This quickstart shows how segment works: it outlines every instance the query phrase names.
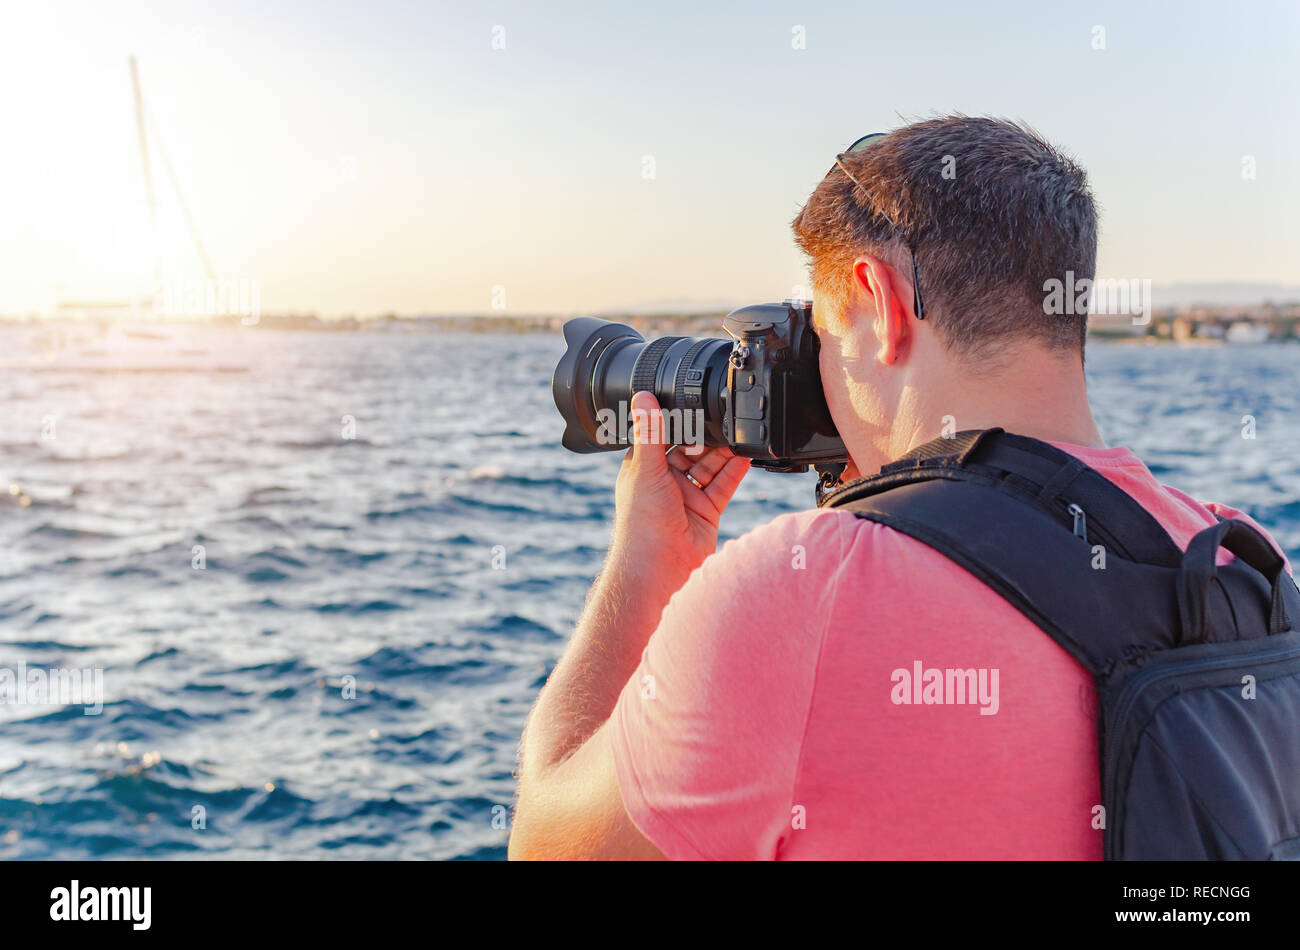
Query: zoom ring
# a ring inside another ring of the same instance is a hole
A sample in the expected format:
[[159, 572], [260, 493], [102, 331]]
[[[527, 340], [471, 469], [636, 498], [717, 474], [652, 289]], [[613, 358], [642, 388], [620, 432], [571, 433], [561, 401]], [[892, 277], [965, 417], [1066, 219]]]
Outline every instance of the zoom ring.
[[663, 354], [680, 337], [662, 337], [647, 344], [638, 356], [632, 375], [632, 392], [645, 391], [653, 393], [658, 373], [659, 364]]

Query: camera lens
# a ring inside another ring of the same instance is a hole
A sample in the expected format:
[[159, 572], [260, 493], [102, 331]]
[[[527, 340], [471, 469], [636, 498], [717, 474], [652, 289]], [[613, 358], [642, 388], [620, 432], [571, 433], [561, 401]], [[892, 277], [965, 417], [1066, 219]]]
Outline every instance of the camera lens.
[[664, 411], [664, 441], [719, 446], [727, 444], [722, 434], [721, 392], [725, 389], [727, 358], [732, 343], [727, 339], [669, 336], [647, 341], [631, 327], [593, 318], [568, 320], [563, 330], [567, 347], [553, 378], [553, 396], [566, 425], [562, 445], [576, 453], [615, 450], [630, 445], [632, 393], [643, 390], [653, 393]]

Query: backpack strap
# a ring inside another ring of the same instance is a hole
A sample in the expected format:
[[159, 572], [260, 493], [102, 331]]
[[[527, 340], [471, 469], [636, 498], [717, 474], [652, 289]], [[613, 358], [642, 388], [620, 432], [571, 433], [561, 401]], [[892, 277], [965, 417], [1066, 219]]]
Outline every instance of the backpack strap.
[[[968, 430], [926, 443], [894, 462], [883, 467], [878, 475], [857, 479], [826, 494], [820, 505], [834, 507], [919, 480], [945, 478], [999, 483], [1025, 496], [1025, 500], [1067, 523], [1080, 537], [1105, 545], [1108, 554], [1115, 553], [1140, 562], [1178, 568], [1183, 554], [1164, 528], [1147, 510], [1105, 477], [1075, 457], [1042, 441], [993, 429]], [[1083, 517], [1071, 513], [1069, 505], [1077, 505]]]
[[1126, 493], [1074, 457], [1043, 442], [991, 429], [965, 432], [924, 445], [871, 476], [851, 482], [827, 494], [821, 506], [841, 508], [914, 537], [961, 565], [1009, 601], [1098, 678], [1105, 678], [1117, 663], [1177, 644], [1179, 607], [1176, 584], [1182, 553], [1162, 526]]

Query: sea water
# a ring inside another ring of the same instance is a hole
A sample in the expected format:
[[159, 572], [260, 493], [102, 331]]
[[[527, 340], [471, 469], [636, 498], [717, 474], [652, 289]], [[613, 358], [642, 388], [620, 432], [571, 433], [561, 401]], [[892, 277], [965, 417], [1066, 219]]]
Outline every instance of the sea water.
[[[560, 449], [561, 421], [552, 403], [549, 378], [564, 345], [557, 335], [275, 331], [256, 327], [107, 335], [0, 327], [0, 670], [100, 671], [102, 710], [90, 716], [84, 703], [0, 703], [0, 857], [503, 858], [518, 737], [531, 704], [563, 648], [607, 545], [619, 452], [579, 456]], [[1268, 526], [1294, 559], [1300, 557], [1300, 348], [1289, 345], [1198, 347], [1093, 344], [1087, 369], [1098, 420], [1109, 443], [1134, 448], [1161, 480], [1201, 497], [1240, 507]], [[813, 478], [754, 471], [722, 520], [724, 539], [813, 502]]]

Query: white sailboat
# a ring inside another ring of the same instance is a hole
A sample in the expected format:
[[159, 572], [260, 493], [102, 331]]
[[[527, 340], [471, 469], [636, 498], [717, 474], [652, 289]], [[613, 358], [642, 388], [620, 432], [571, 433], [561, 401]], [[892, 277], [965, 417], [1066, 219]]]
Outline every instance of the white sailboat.
[[184, 317], [193, 315], [158, 312], [159, 302], [178, 296], [165, 281], [163, 245], [158, 222], [160, 203], [155, 192], [149, 130], [173, 189], [176, 205], [209, 285], [217, 285], [216, 274], [159, 134], [143, 95], [136, 57], [128, 57], [141, 171], [152, 239], [153, 273], [151, 284], [120, 299], [77, 298], [56, 300], [52, 320], [34, 327], [28, 337], [28, 351], [15, 359], [0, 360], [0, 367], [53, 371], [108, 373], [134, 372], [245, 371], [246, 365], [223, 357], [214, 363], [214, 349], [230, 350], [229, 344], [209, 348], [200, 344], [195, 336], [222, 332], [199, 327]]

